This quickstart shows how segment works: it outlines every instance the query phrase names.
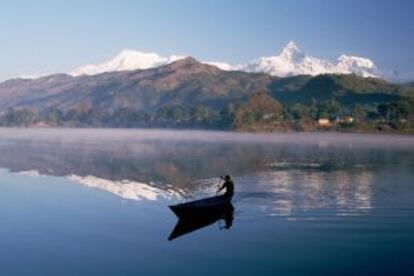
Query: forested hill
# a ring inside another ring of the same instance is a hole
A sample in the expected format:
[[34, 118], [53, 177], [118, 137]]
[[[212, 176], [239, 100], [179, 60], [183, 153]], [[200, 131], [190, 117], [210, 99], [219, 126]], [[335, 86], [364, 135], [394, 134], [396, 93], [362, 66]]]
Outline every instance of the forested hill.
[[[223, 71], [216, 67], [201, 63], [190, 57], [153, 69], [105, 73], [100, 75], [72, 77], [64, 74], [49, 76], [31, 80], [27, 79], [14, 79], [0, 83], [0, 124], [4, 126], [86, 126], [109, 127], [185, 127], [258, 130], [309, 130], [318, 129], [318, 120], [322, 118], [340, 122], [340, 118], [352, 116], [355, 122], [345, 127], [375, 130], [393, 130], [410, 129], [412, 124], [414, 88], [407, 85], [391, 84], [379, 79], [361, 77], [354, 75], [339, 75], [301, 76], [285, 78], [279, 78], [260, 73], [249, 73], [238, 71]], [[343, 124], [332, 124], [331, 127], [343, 127]]]

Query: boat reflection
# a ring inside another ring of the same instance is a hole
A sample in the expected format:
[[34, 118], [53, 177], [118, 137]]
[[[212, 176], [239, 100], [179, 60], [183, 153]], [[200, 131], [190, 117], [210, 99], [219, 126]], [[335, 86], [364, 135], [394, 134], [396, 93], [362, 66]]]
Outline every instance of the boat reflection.
[[170, 235], [168, 240], [173, 240], [179, 237], [203, 228], [216, 222], [222, 220], [224, 221], [224, 226], [220, 226], [220, 229], [230, 229], [233, 223], [233, 217], [234, 209], [233, 204], [229, 203], [218, 207], [212, 208], [209, 210], [195, 210], [183, 217], [179, 217], [178, 221]]

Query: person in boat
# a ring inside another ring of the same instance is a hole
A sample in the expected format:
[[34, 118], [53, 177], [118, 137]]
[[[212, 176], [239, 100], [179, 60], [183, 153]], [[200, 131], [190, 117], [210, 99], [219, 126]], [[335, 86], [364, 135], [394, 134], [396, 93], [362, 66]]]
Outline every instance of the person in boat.
[[224, 189], [226, 189], [225, 193], [224, 194], [225, 197], [229, 197], [230, 199], [233, 197], [234, 191], [234, 183], [231, 178], [230, 175], [226, 175], [223, 179], [223, 177], [220, 178], [224, 180], [224, 182], [218, 190], [217, 193], [218, 193]]

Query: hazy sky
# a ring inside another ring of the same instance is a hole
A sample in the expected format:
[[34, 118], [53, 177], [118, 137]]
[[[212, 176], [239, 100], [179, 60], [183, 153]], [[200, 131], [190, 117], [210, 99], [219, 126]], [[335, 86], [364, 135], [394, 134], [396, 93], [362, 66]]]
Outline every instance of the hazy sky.
[[107, 1], [101, 0], [41, 1], [15, 1], [0, 2], [0, 31], [2, 35], [0, 57], [0, 80], [17, 76], [44, 73], [65, 72], [84, 64], [101, 62], [113, 57], [124, 48], [156, 52], [162, 55], [180, 54], [193, 56], [201, 60], [214, 60], [235, 63], [245, 62], [258, 56], [277, 54], [288, 41], [293, 40], [308, 54], [319, 57], [334, 58], [343, 53], [367, 57], [375, 61], [379, 68], [392, 69], [402, 72], [414, 72], [414, 0], [348, 0], [344, 1], [300, 0], [279, 1], [251, 0], [163, 0], [133, 1], [121, 0]]

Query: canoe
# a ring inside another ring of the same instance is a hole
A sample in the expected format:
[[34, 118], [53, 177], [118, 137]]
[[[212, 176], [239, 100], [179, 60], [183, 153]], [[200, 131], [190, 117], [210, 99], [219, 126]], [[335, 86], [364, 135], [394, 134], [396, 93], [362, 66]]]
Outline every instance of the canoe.
[[217, 212], [217, 210], [221, 210], [224, 207], [231, 204], [231, 197], [222, 195], [203, 199], [170, 206], [169, 207], [175, 214], [179, 218], [183, 217], [196, 216], [205, 215], [211, 213]]
[[179, 217], [178, 221], [176, 225], [170, 235], [168, 239], [170, 241], [187, 234], [198, 230], [214, 223], [221, 219], [224, 220], [225, 225], [224, 228], [228, 229], [232, 226], [233, 218], [233, 214], [234, 208], [231, 203], [219, 205], [222, 208], [210, 208], [208, 213], [203, 211], [201, 212], [193, 211], [191, 216]]

